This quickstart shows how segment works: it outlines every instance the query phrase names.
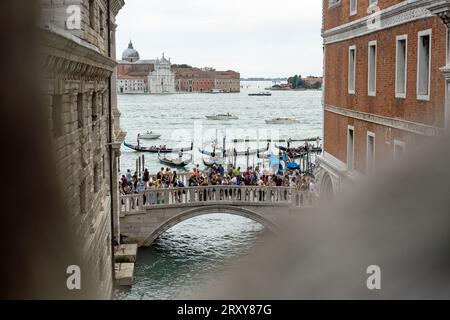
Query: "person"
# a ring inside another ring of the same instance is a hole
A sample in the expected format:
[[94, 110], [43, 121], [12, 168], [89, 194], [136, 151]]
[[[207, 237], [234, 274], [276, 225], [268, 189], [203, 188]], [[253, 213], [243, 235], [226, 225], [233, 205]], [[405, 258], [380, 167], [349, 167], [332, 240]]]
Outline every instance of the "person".
[[218, 171], [221, 177], [223, 178], [225, 171], [223, 166], [221, 165], [223, 164], [219, 164]]
[[143, 176], [143, 181], [146, 185], [150, 180], [150, 177], [148, 169], [145, 169]]
[[183, 157], [183, 152], [180, 150], [178, 154], [179, 158], [180, 163], [181, 162]]
[[157, 177], [156, 175], [157, 180], [161, 180], [164, 172], [164, 168], [160, 168], [162, 169], [157, 173]]
[[130, 169], [128, 169], [126, 175], [126, 176], [128, 183], [132, 183], [132, 177]]
[[128, 183], [127, 179], [125, 175], [122, 175], [121, 182], [121, 186], [125, 191], [125, 189], [128, 185]]
[[138, 192], [143, 191], [145, 190], [145, 185], [144, 181], [143, 181], [140, 179], [139, 178], [136, 189], [136, 193], [140, 193]]

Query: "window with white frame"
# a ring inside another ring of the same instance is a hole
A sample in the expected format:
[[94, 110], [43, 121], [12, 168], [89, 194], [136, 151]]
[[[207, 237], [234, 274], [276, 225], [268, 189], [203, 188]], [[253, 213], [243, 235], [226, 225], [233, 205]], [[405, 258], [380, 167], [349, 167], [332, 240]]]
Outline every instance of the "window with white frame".
[[374, 171], [375, 167], [375, 134], [371, 132], [367, 132], [367, 161], [366, 165], [367, 169], [367, 173], [370, 173]]
[[419, 32], [418, 37], [418, 43], [417, 66], [417, 99], [422, 100], [429, 100], [430, 96], [430, 79], [431, 71], [430, 73], [431, 61], [431, 29]]
[[396, 65], [395, 96], [398, 98], [406, 98], [407, 76], [407, 46], [408, 48], [407, 41], [407, 35], [400, 35], [402, 36], [397, 36], [396, 41]]
[[356, 67], [356, 46], [350, 46], [349, 49], [348, 71], [348, 93], [351, 94], [355, 94], [355, 87]]
[[333, 8], [340, 5], [341, 4], [341, 0], [329, 0], [329, 8]]
[[402, 158], [404, 154], [405, 150], [405, 143], [402, 141], [398, 140], [394, 140], [394, 159], [396, 159], [397, 160]]
[[357, 0], [350, 0], [350, 15], [355, 15], [357, 12]]
[[374, 6], [378, 4], [378, 0], [368, 0], [369, 2], [369, 7], [370, 7]]
[[376, 94], [376, 79], [377, 57], [377, 42], [375, 41], [371, 41], [370, 43], [369, 41], [368, 54], [368, 95], [371, 96], [375, 96]]
[[348, 126], [347, 139], [347, 169], [351, 171], [354, 169], [354, 127], [350, 126]]

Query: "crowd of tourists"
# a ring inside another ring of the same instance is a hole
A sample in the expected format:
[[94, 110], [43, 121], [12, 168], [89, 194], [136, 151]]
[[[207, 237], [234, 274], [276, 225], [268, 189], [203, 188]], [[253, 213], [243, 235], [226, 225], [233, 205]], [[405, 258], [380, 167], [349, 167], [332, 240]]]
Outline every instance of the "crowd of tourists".
[[308, 174], [304, 174], [299, 171], [292, 172], [291, 174], [283, 174], [280, 172], [273, 174], [266, 170], [262, 170], [257, 166], [248, 168], [244, 171], [239, 167], [228, 166], [226, 169], [223, 165], [213, 166], [206, 170], [200, 171], [198, 164], [189, 174], [186, 180], [180, 178], [177, 172], [169, 168], [161, 168], [159, 172], [155, 175], [150, 175], [147, 168], [140, 176], [136, 171], [133, 175], [129, 169], [119, 182], [121, 194], [131, 194], [150, 189], [169, 188], [178, 188], [202, 186], [230, 185], [233, 186], [255, 186], [278, 187], [293, 187], [300, 191], [314, 191], [314, 177]]

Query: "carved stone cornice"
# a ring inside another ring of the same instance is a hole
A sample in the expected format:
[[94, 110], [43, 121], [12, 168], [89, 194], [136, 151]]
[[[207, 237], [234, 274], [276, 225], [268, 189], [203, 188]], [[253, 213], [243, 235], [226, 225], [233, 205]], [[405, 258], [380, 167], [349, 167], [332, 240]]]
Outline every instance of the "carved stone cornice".
[[124, 0], [111, 0], [110, 5], [111, 12], [113, 17], [115, 17], [125, 4]]
[[340, 115], [356, 119], [381, 125], [392, 128], [410, 132], [421, 135], [434, 137], [442, 134], [444, 128], [440, 128], [420, 123], [404, 120], [405, 119], [387, 117], [370, 113], [353, 110], [329, 105], [324, 105], [324, 111], [331, 112]]
[[41, 31], [41, 44], [40, 48], [41, 60], [41, 66], [45, 75], [50, 78], [65, 80], [82, 80], [99, 81], [107, 79], [111, 76], [116, 66], [116, 62], [108, 57], [67, 37], [48, 31]]
[[450, 0], [442, 0], [435, 3], [434, 3], [428, 7], [428, 10], [433, 14], [438, 16], [449, 29], [450, 27]]

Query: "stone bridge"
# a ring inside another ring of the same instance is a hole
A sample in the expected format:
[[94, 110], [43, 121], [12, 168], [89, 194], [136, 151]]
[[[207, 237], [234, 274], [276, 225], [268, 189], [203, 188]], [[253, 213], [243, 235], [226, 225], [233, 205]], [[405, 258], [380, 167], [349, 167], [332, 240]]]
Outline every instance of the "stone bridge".
[[293, 212], [297, 213], [300, 209], [309, 207], [313, 204], [314, 198], [313, 194], [309, 192], [299, 192], [295, 188], [287, 187], [219, 186], [209, 186], [207, 187], [193, 187], [146, 190], [138, 194], [127, 195], [121, 196], [120, 234], [126, 237], [126, 243], [137, 243], [141, 246], [150, 246], [159, 236], [172, 227], [181, 222], [194, 217], [207, 214], [222, 213], [237, 215], [248, 218], [260, 223], [271, 231], [276, 232], [280, 229], [277, 222]]

